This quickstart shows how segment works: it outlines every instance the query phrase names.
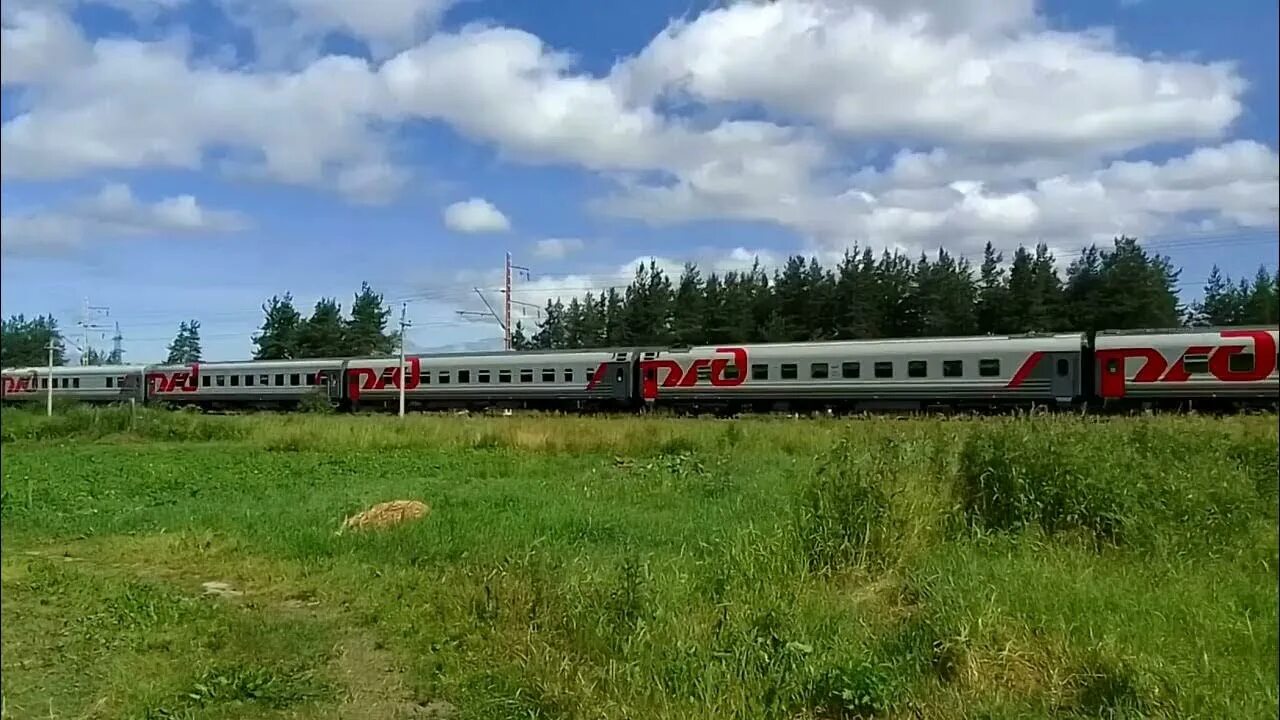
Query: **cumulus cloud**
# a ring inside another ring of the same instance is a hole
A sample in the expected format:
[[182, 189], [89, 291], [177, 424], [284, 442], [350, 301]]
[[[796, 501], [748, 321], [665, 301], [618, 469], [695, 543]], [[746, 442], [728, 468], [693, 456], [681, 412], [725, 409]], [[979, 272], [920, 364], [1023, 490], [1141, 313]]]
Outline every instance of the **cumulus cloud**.
[[1122, 54], [1106, 34], [1050, 32], [974, 33], [964, 13], [937, 28], [929, 14], [902, 9], [888, 17], [877, 7], [839, 1], [782, 0], [772, 3], [736, 3], [669, 27], [622, 71], [633, 94], [645, 99], [670, 93], [709, 103], [760, 103], [780, 114], [820, 122], [839, 134], [930, 142], [971, 143], [1068, 152], [1103, 149], [1121, 150], [1160, 140], [1216, 138], [1241, 111], [1239, 96], [1245, 87], [1231, 65], [1147, 60]]
[[0, 216], [0, 238], [5, 255], [54, 255], [78, 248], [86, 242], [124, 237], [229, 232], [241, 230], [247, 226], [248, 220], [239, 212], [204, 209], [192, 195], [171, 196], [151, 203], [139, 201], [127, 185], [113, 183], [104, 186], [96, 195], [79, 200], [61, 209]]
[[443, 217], [446, 227], [457, 232], [473, 234], [505, 232], [510, 229], [510, 223], [507, 217], [492, 204], [483, 198], [474, 197], [467, 200], [453, 203], [444, 209]]
[[[520, 29], [478, 25], [421, 37], [449, 6], [448, 0], [383, 0], [355, 5], [328, 0], [275, 0], [237, 5], [226, 0], [223, 7], [258, 8], [236, 17], [264, 32], [282, 27], [272, 12], [299, 19], [314, 53], [278, 67], [229, 67], [194, 57], [184, 42], [101, 39], [90, 43], [51, 6], [34, 14], [5, 13], [5, 84], [22, 89], [22, 110], [0, 128], [0, 169], [8, 179], [77, 177], [107, 169], [201, 168], [215, 149], [233, 167], [274, 181], [327, 188], [357, 202], [385, 202], [406, 185], [413, 171], [392, 161], [387, 145], [400, 123], [439, 121], [512, 161], [571, 165], [602, 174], [617, 186], [592, 206], [610, 214], [661, 223], [706, 219], [749, 220], [789, 228], [809, 247], [832, 252], [852, 242], [905, 249], [1051, 238], [1077, 243], [1117, 233], [1167, 232], [1205, 222], [1244, 227], [1275, 226], [1276, 153], [1273, 147], [1228, 139], [1246, 84], [1233, 65], [1136, 56], [1104, 31], [1053, 30], [1031, 0], [791, 0], [734, 2], [669, 25], [633, 56], [620, 58], [606, 75], [579, 69], [573, 56]], [[347, 56], [321, 56], [316, 35], [333, 29], [382, 44], [371, 62]], [[1145, 147], [1168, 141], [1199, 145], [1178, 158], [1150, 164], [1131, 159]], [[885, 145], [901, 148], [888, 162], [861, 152]]]
[[546, 259], [562, 259], [573, 253], [580, 251], [584, 246], [583, 240], [576, 238], [548, 238], [535, 242], [534, 251], [535, 256]]

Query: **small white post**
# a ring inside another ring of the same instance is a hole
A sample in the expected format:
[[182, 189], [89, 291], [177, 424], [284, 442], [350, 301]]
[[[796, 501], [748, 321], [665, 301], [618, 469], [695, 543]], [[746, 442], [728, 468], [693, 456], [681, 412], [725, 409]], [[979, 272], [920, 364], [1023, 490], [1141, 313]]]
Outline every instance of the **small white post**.
[[47, 390], [47, 416], [51, 417], [53, 413], [53, 388], [54, 382], [53, 373], [55, 344], [52, 334], [48, 346], [48, 367]]
[[399, 399], [399, 417], [405, 416], [405, 387], [407, 383], [405, 363], [405, 330], [407, 326], [406, 314], [407, 312], [407, 302], [403, 302], [400, 320], [399, 355], [399, 370], [398, 377]]

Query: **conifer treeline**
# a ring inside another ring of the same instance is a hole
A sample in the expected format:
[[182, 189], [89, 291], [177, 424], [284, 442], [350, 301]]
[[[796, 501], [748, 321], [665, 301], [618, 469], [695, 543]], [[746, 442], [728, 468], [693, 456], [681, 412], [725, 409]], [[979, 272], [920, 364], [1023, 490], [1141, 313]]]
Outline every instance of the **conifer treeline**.
[[1108, 248], [1087, 247], [1060, 276], [1047, 246], [1018, 247], [1007, 266], [989, 242], [979, 267], [943, 251], [913, 260], [901, 254], [854, 248], [833, 269], [822, 266], [816, 259], [793, 256], [770, 277], [757, 263], [750, 270], [705, 274], [689, 263], [675, 282], [652, 262], [639, 267], [627, 288], [549, 302], [532, 336], [519, 324], [514, 333], [516, 349], [560, 349], [605, 346], [801, 341], [1174, 327], [1184, 325], [1276, 324], [1279, 318], [1277, 278], [1261, 267], [1253, 281], [1230, 282], [1214, 266], [1202, 301], [1188, 308], [1177, 299], [1180, 273], [1166, 257], [1147, 252], [1134, 238], [1121, 237]]
[[[1178, 301], [1179, 274], [1166, 257], [1149, 253], [1133, 238], [1119, 238], [1108, 248], [1088, 247], [1060, 275], [1046, 246], [1016, 249], [1009, 263], [988, 244], [979, 267], [942, 251], [913, 260], [903, 255], [854, 248], [832, 269], [814, 259], [794, 256], [770, 276], [757, 263], [749, 270], [706, 274], [689, 264], [674, 281], [653, 263], [640, 266], [628, 287], [548, 303], [536, 328], [515, 327], [515, 349], [562, 349], [590, 347], [854, 339], [1172, 327], [1183, 325], [1276, 325], [1280, 320], [1278, 277], [1261, 267], [1252, 280], [1232, 280], [1213, 267], [1200, 302], [1186, 308]], [[264, 319], [253, 339], [255, 359], [271, 359], [391, 355], [397, 346], [397, 333], [388, 330], [390, 310], [366, 282], [355, 295], [348, 318], [335, 298], [320, 299], [307, 317], [294, 307], [291, 295], [275, 296], [263, 305]], [[4, 367], [46, 364], [49, 339], [55, 341], [55, 363], [62, 364], [67, 356], [53, 316], [29, 319], [17, 314], [4, 321], [0, 349]], [[169, 362], [187, 362], [200, 359], [199, 322], [184, 323], [170, 348]], [[90, 362], [121, 362], [91, 350]]]

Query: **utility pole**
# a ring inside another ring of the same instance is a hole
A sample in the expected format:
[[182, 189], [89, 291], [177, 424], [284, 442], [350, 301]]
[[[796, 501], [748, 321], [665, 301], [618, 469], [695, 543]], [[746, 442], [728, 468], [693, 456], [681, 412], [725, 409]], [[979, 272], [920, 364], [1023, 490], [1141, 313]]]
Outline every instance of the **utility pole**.
[[91, 314], [98, 313], [109, 317], [109, 306], [90, 306], [88, 297], [85, 296], [82, 313], [82, 318], [78, 324], [82, 329], [81, 357], [79, 361], [80, 365], [86, 365], [86, 357], [89, 347], [89, 334], [91, 330], [103, 330], [110, 329], [108, 326], [92, 322]]
[[407, 302], [402, 302], [402, 309], [399, 324], [400, 328], [399, 343], [399, 372], [398, 376], [399, 398], [399, 417], [405, 416], [405, 387], [407, 383], [406, 377], [405, 358], [405, 338], [406, 329], [412, 324], [406, 319], [407, 309]]
[[511, 321], [512, 305], [518, 305], [524, 308], [531, 308], [538, 309], [533, 304], [512, 300], [512, 270], [521, 270], [527, 279], [529, 275], [529, 269], [521, 266], [513, 265], [511, 261], [511, 255], [508, 251], [505, 256], [504, 277], [504, 285], [500, 291], [504, 294], [503, 314], [499, 314], [485, 296], [483, 289], [474, 286], [473, 290], [481, 300], [488, 312], [484, 312], [461, 310], [455, 311], [459, 316], [471, 318], [491, 317], [497, 322], [504, 333], [504, 350], [509, 351], [513, 350], [513, 325]]
[[512, 350], [511, 302], [512, 274], [511, 252], [505, 252], [504, 293], [504, 315], [503, 319], [504, 339], [504, 348], [507, 352]]
[[53, 376], [55, 344], [55, 337], [51, 333], [49, 342], [47, 347], [48, 351], [48, 367], [47, 390], [47, 416], [52, 417], [53, 411], [53, 392], [54, 380]]
[[112, 339], [113, 341], [113, 350], [110, 359], [119, 364], [123, 364], [123, 353], [122, 342], [123, 338], [120, 329], [118, 320], [115, 324], [115, 334]]

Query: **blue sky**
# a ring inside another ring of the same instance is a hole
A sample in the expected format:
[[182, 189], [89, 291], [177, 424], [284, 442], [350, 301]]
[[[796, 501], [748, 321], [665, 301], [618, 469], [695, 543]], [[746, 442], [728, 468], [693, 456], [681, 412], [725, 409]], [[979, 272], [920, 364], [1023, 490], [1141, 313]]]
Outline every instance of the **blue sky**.
[[[515, 297], [528, 302], [624, 283], [635, 260], [653, 255], [673, 270], [687, 259], [720, 270], [800, 252], [832, 259], [853, 244], [978, 256], [987, 239], [1006, 249], [1043, 239], [1067, 262], [1080, 245], [1124, 232], [1144, 239], [1184, 268], [1184, 298], [1193, 298], [1213, 262], [1237, 277], [1277, 263], [1277, 12], [1275, 2], [940, 0], [781, 0], [777, 2], [517, 3], [474, 0], [15, 0], [4, 5], [0, 136], [4, 314], [53, 312], [70, 333], [86, 302], [111, 309], [97, 324], [120, 323], [129, 361], [160, 360], [181, 319], [200, 319], [207, 360], [245, 358], [266, 298], [289, 290], [304, 311], [321, 296], [336, 296], [345, 308], [364, 280], [394, 301], [408, 300], [413, 348], [496, 343], [498, 327], [456, 314], [482, 308], [475, 286], [496, 305], [504, 251], [533, 272]], [[111, 332], [94, 332], [89, 343], [106, 346]]]

